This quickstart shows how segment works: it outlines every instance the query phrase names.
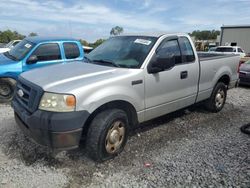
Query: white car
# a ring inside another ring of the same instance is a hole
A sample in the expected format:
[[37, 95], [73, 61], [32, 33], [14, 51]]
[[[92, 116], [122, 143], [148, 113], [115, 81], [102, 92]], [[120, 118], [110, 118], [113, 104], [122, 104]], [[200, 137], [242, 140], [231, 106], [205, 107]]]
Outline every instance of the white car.
[[241, 47], [237, 46], [218, 46], [215, 51], [216, 52], [226, 54], [239, 54], [241, 58], [245, 57], [246, 55], [244, 51]]
[[13, 40], [11, 41], [2, 48], [0, 48], [0, 53], [3, 53], [9, 51], [11, 49], [21, 41], [22, 40]]

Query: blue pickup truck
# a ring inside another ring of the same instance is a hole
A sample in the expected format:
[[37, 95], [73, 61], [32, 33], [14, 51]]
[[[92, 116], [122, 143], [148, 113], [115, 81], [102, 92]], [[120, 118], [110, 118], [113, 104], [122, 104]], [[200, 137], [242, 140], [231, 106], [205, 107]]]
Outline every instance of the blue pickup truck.
[[9, 102], [13, 97], [16, 80], [21, 73], [27, 71], [37, 68], [60, 63], [67, 63], [72, 61], [81, 60], [84, 58], [84, 52], [82, 46], [79, 41], [73, 39], [65, 38], [32, 37], [28, 37], [23, 40], [14, 47], [14, 48], [7, 52], [0, 54], [0, 103], [5, 102]]

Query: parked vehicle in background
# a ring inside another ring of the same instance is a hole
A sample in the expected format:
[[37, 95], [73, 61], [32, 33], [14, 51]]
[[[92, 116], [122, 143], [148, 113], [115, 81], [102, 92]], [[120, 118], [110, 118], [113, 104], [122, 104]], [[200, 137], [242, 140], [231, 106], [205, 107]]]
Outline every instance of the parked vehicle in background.
[[0, 48], [4, 48], [6, 44], [7, 43], [0, 43]]
[[10, 50], [20, 42], [22, 40], [14, 40], [12, 41], [11, 41], [7, 44], [4, 46], [0, 48], [0, 53], [2, 53], [6, 52]]
[[82, 46], [85, 54], [86, 54], [90, 53], [93, 49], [93, 47], [86, 46]]
[[246, 61], [245, 63], [241, 64], [240, 69], [239, 76], [240, 80], [240, 84], [245, 85], [249, 85], [250, 87], [250, 60]]
[[78, 147], [81, 139], [85, 139], [88, 155], [96, 161], [102, 161], [113, 158], [122, 151], [126, 143], [129, 131], [140, 123], [189, 106], [205, 100], [206, 108], [213, 112], [219, 112], [223, 107], [225, 103], [228, 89], [236, 86], [238, 82], [238, 72], [239, 56], [219, 54], [203, 53], [199, 57], [188, 34], [157, 34], [155, 35], [129, 35], [112, 37], [92, 51], [87, 57], [87, 63], [81, 63], [57, 65], [23, 73], [18, 79], [16, 94], [12, 102], [17, 123], [23, 131], [38, 143], [56, 149], [68, 150]]
[[[11, 100], [13, 96], [16, 80], [21, 73], [33, 69], [55, 64], [62, 63], [66, 63], [71, 62], [77, 60], [82, 60], [84, 57], [84, 53], [81, 45], [79, 41], [72, 39], [60, 38], [56, 38], [30, 37], [24, 39], [13, 48], [9, 51], [2, 54], [0, 54], [0, 102], [7, 102]], [[48, 77], [55, 76], [53, 74]], [[36, 75], [39, 77], [41, 75]]]
[[218, 46], [215, 51], [215, 52], [227, 54], [239, 54], [241, 58], [245, 57], [246, 55], [244, 51], [241, 47], [235, 46]]
[[218, 47], [213, 47], [209, 48], [208, 52], [215, 52], [217, 48]]

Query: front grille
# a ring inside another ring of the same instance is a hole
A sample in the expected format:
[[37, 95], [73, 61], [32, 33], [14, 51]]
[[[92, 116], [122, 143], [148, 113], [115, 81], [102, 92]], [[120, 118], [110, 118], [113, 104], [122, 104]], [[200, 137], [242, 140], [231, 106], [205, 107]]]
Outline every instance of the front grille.
[[37, 110], [40, 100], [41, 96], [42, 96], [43, 92], [42, 88], [26, 80], [21, 77], [19, 77], [16, 87], [14, 100], [15, 100], [24, 108], [29, 112], [32, 113], [36, 110]]

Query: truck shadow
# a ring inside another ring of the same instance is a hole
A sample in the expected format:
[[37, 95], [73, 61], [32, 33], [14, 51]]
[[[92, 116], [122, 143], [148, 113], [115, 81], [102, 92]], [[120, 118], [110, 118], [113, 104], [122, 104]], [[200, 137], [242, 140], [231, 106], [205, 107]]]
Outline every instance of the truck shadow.
[[203, 104], [197, 104], [187, 108], [176, 111], [162, 116], [146, 122], [139, 124], [136, 128], [132, 130], [131, 135], [132, 136], [136, 134], [146, 132], [153, 129], [154, 128], [156, 128], [160, 126], [163, 126], [168, 123], [178, 118], [180, 118], [191, 113], [195, 112], [202, 113], [206, 114], [209, 113], [204, 107]]
[[[24, 136], [21, 131], [17, 130], [9, 138], [7, 142], [5, 142], [5, 146], [3, 150], [5, 154], [11, 158], [18, 159], [22, 161], [26, 165], [33, 165], [37, 163], [41, 163], [46, 166], [61, 168], [60, 167], [70, 166], [78, 161], [82, 163], [83, 162], [91, 166], [96, 164], [86, 157], [86, 151], [85, 146], [83, 141], [79, 148], [74, 150], [65, 152], [63, 155], [61, 153], [58, 158], [57, 153], [53, 152], [47, 148], [38, 145], [34, 143]], [[134, 137], [139, 134], [146, 132], [158, 127], [164, 126], [168, 123], [178, 118], [182, 118], [184, 116], [193, 112], [204, 113], [208, 113], [204, 108], [204, 107], [199, 105], [195, 105], [188, 108], [171, 113], [149, 121], [139, 125], [135, 129], [131, 130], [130, 139]], [[171, 130], [171, 133], [166, 133], [173, 135], [173, 131], [178, 131], [178, 139], [186, 137], [186, 133], [179, 130], [177, 130], [182, 128]], [[137, 147], [137, 144], [130, 146], [133, 147]], [[171, 139], [177, 139], [174, 135]], [[127, 158], [125, 156], [124, 160]], [[137, 149], [140, 151], [140, 148]]]

